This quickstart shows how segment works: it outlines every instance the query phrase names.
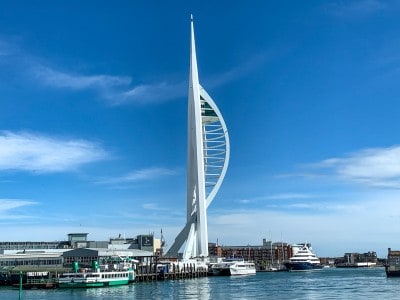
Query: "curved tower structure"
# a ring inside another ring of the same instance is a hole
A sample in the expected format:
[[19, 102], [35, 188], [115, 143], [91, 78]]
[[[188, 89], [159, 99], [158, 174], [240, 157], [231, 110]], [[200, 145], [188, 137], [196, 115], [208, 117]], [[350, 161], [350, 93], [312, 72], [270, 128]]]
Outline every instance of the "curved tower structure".
[[184, 259], [201, 256], [208, 257], [208, 251], [207, 209], [213, 200], [223, 180], [228, 166], [230, 151], [229, 138], [226, 125], [220, 112], [213, 100], [199, 83], [194, 34], [193, 18], [191, 16], [191, 40], [190, 63], [188, 109], [188, 134], [187, 157], [187, 221], [185, 226], [176, 238], [173, 244], [168, 251], [167, 255], [172, 256], [176, 256], [181, 248], [185, 244], [183, 255]]

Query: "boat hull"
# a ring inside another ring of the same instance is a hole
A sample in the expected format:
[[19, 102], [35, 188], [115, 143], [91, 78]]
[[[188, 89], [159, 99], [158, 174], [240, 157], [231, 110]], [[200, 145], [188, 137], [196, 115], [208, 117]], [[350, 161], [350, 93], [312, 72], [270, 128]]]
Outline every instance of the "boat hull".
[[85, 288], [106, 287], [111, 286], [126, 285], [134, 281], [135, 277], [134, 269], [127, 271], [116, 271], [106, 272], [84, 273], [66, 273], [62, 274], [58, 281], [58, 286], [61, 288]]
[[231, 260], [229, 261], [224, 262], [217, 264], [216, 264], [211, 268], [213, 276], [224, 276], [245, 275], [251, 275], [256, 274], [256, 271], [254, 263], [235, 260]]
[[294, 262], [296, 263], [291, 262], [289, 263], [285, 263], [285, 266], [288, 271], [295, 271], [314, 270], [318, 270], [323, 268], [324, 267], [320, 264], [314, 264], [307, 262]]
[[95, 282], [89, 282], [85, 281], [79, 282], [60, 282], [59, 285], [60, 288], [88, 288], [103, 287], [112, 286], [125, 285], [129, 284], [129, 280], [116, 280], [114, 281], [107, 281], [103, 282], [99, 281]]
[[242, 270], [244, 269], [227, 268], [225, 269], [219, 269], [213, 270], [212, 275], [215, 276], [228, 276], [247, 275], [254, 275], [256, 274], [256, 270], [250, 269]]
[[392, 266], [388, 265], [390, 266], [385, 266], [385, 270], [387, 277], [400, 277], [400, 266], [396, 265], [398, 266]]
[[212, 274], [215, 276], [229, 276], [231, 275], [230, 270], [229, 268], [216, 268], [212, 270]]
[[231, 276], [244, 275], [254, 275], [256, 274], [256, 270], [254, 269], [249, 269], [241, 270], [243, 269], [236, 270], [238, 269], [231, 268], [230, 270], [230, 274]]

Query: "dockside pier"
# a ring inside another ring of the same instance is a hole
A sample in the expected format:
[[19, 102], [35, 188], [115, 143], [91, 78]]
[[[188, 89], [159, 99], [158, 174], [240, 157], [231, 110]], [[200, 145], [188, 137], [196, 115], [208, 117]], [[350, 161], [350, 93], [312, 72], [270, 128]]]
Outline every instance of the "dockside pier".
[[[137, 265], [134, 283], [154, 281], [165, 280], [180, 280], [204, 277], [208, 276], [208, 270], [203, 267], [196, 267], [195, 264], [189, 263], [183, 263], [182, 265], [176, 264], [172, 264], [168, 267], [165, 266], [160, 268], [160, 265], [153, 263], [146, 265]], [[59, 275], [68, 270], [56, 270], [52, 269], [46, 270], [42, 269], [41, 272], [33, 271], [31, 270], [2, 272], [1, 275], [0, 285], [5, 286], [12, 286], [18, 288], [20, 285], [20, 276], [22, 276], [22, 289], [47, 289], [58, 288], [58, 279]]]
[[139, 266], [136, 273], [135, 282], [149, 281], [160, 280], [165, 280], [188, 279], [193, 278], [204, 277], [208, 276], [208, 270], [204, 268], [196, 268], [195, 264], [188, 263], [181, 266], [173, 264], [172, 266], [172, 270], [164, 268], [162, 269], [157, 269], [157, 265], [149, 266]]

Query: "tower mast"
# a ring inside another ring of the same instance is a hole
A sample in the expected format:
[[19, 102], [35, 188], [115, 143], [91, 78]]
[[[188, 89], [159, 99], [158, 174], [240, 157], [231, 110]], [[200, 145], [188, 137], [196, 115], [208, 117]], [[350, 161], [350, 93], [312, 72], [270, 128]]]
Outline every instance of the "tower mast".
[[180, 249], [185, 244], [183, 255], [184, 259], [201, 256], [208, 257], [208, 242], [207, 209], [219, 188], [225, 175], [228, 166], [230, 149], [229, 142], [229, 138], [225, 123], [220, 112], [212, 99], [199, 82], [193, 22], [193, 18], [191, 15], [191, 28], [190, 61], [188, 103], [188, 127], [187, 156], [187, 216], [186, 225], [178, 235], [166, 255], [169, 256], [177, 256]]

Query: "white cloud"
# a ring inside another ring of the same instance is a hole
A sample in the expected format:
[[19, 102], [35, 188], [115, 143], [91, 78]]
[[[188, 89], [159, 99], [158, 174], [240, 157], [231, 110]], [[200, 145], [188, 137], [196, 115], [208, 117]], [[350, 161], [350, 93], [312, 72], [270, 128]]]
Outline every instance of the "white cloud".
[[75, 169], [82, 165], [104, 159], [107, 153], [100, 147], [94, 143], [87, 141], [81, 140], [54, 138], [46, 136], [20, 132], [16, 133], [4, 131], [0, 133], [0, 170], [19, 170], [43, 173], [50, 172], [57, 172], [70, 171]]
[[342, 256], [345, 252], [370, 251], [377, 251], [382, 257], [386, 254], [387, 247], [399, 245], [396, 237], [400, 234], [400, 209], [398, 202], [399, 192], [380, 191], [375, 193], [364, 195], [359, 194], [359, 201], [345, 204], [337, 204], [333, 203], [326, 205], [326, 210], [317, 210], [311, 209], [299, 214], [296, 210], [268, 210], [264, 209], [228, 210], [219, 211], [208, 210], [208, 223], [209, 241], [214, 242], [219, 239], [220, 244], [229, 245], [262, 245], [262, 238], [269, 238], [271, 234], [274, 241], [282, 240], [289, 243], [311, 242], [318, 255], [325, 256]]
[[34, 205], [38, 203], [35, 202], [26, 200], [16, 199], [0, 199], [0, 213], [3, 213], [10, 210], [21, 207], [30, 205]]
[[107, 96], [112, 105], [118, 105], [130, 103], [134, 103], [147, 104], [157, 102], [162, 102], [168, 100], [173, 99], [184, 96], [186, 91], [186, 83], [182, 83], [172, 84], [163, 82], [156, 84], [146, 84], [138, 85], [127, 90]]
[[271, 200], [290, 200], [309, 199], [314, 198], [317, 196], [315, 195], [308, 194], [294, 193], [282, 193], [280, 194], [276, 194], [265, 196], [261, 196], [250, 198], [241, 199], [237, 200], [238, 203], [245, 204], [251, 204], [268, 201]]
[[125, 76], [95, 75], [85, 75], [69, 73], [57, 70], [41, 65], [35, 64], [32, 68], [34, 76], [41, 84], [57, 88], [67, 88], [73, 90], [78, 90], [91, 89], [97, 91], [99, 95], [111, 104], [116, 106], [125, 104], [134, 103], [146, 104], [165, 101], [177, 98], [185, 95], [186, 89], [186, 83], [182, 83], [172, 84], [165, 82], [154, 84], [144, 84], [132, 86], [130, 77]]
[[315, 198], [317, 196], [308, 194], [292, 193], [283, 193], [281, 194], [276, 194], [269, 196], [265, 197], [266, 199], [277, 200], [303, 199]]
[[37, 205], [37, 203], [33, 201], [18, 199], [0, 199], [0, 216], [2, 221], [17, 220], [23, 219], [30, 218], [30, 216], [24, 215], [14, 211], [18, 209], [27, 206]]
[[348, 181], [352, 181], [378, 187], [387, 187], [400, 188], [400, 145], [387, 148], [382, 148], [366, 149], [353, 153], [345, 158], [333, 158], [325, 160], [315, 165], [317, 167], [333, 171], [338, 176], [342, 179]]
[[140, 181], [144, 181], [156, 179], [162, 177], [174, 175], [176, 174], [176, 171], [169, 169], [157, 167], [152, 167], [150, 168], [142, 169], [131, 172], [123, 176], [118, 177], [106, 178], [98, 180], [96, 183], [103, 184], [123, 184], [132, 183]]
[[76, 90], [89, 88], [102, 89], [107, 89], [118, 86], [124, 86], [130, 84], [131, 80], [129, 77], [114, 76], [106, 75], [92, 75], [88, 76], [86, 75], [72, 74], [63, 72], [40, 65], [36, 65], [32, 70], [35, 75], [43, 84], [59, 88], [65, 88], [76, 89]]
[[171, 209], [169, 208], [161, 207], [159, 204], [155, 203], [146, 203], [142, 205], [142, 208], [147, 210], [156, 211], [161, 211], [163, 212], [168, 211]]
[[227, 70], [222, 73], [219, 73], [214, 76], [209, 76], [208, 78], [204, 78], [207, 85], [207, 89], [217, 87], [225, 84], [229, 82], [236, 81], [250, 73], [254, 70], [259, 68], [265, 64], [266, 62], [275, 60], [282, 52], [287, 51], [280, 48], [277, 50], [271, 50], [268, 52], [261, 53], [252, 55], [248, 60], [244, 61], [230, 69]]
[[14, 69], [18, 69], [29, 70], [28, 74], [30, 79], [41, 85], [54, 88], [63, 89], [69, 89], [75, 91], [87, 90], [88, 89], [96, 91], [101, 98], [104, 99], [112, 105], [120, 105], [132, 103], [137, 103], [146, 104], [155, 102], [169, 100], [178, 97], [183, 96], [186, 90], [186, 83], [171, 84], [167, 83], [132, 85], [132, 78], [128, 76], [123, 76], [103, 74], [81, 74], [76, 72], [58, 69], [49, 66], [49, 64], [43, 64], [41, 59], [30, 55], [19, 49], [12, 44], [0, 40], [0, 56], [7, 55], [7, 59], [3, 62], [13, 62], [7, 64]]
[[[321, 256], [341, 256], [346, 252], [377, 251], [380, 257], [384, 256], [388, 247], [399, 245], [397, 239], [400, 233], [400, 207], [397, 205], [400, 191], [381, 191], [360, 196], [358, 203], [340, 204], [338, 208], [323, 212], [310, 211], [300, 214], [294, 211], [281, 211], [261, 209], [231, 210], [208, 210], [208, 223], [209, 241], [214, 243], [218, 239], [221, 245], [262, 245], [262, 238], [271, 238], [275, 241], [283, 241], [288, 243], [311, 242], [316, 253]], [[26, 231], [27, 222], [23, 225], [16, 222], [2, 225], [2, 234], [3, 240], [44, 240], [64, 240], [68, 232], [88, 232], [90, 240], [105, 240], [120, 233], [129, 237], [151, 232], [155, 232], [158, 236], [161, 228], [168, 245], [171, 245], [176, 236], [185, 224], [184, 210], [181, 215], [172, 218], [171, 214], [163, 212], [153, 214], [138, 207], [134, 214], [124, 211], [120, 211], [116, 214], [95, 215], [86, 223], [80, 218], [64, 220], [59, 218], [29, 221], [29, 235]], [[157, 208], [149, 202], [144, 209], [152, 209]], [[50, 219], [52, 226], [47, 226]], [[98, 220], [107, 220], [99, 223]], [[330, 204], [332, 208], [336, 204]]]
[[[10, 67], [19, 69], [28, 70], [29, 78], [44, 86], [62, 89], [67, 89], [78, 91], [89, 89], [97, 92], [99, 96], [113, 106], [132, 104], [150, 104], [162, 102], [186, 96], [187, 94], [187, 80], [179, 82], [165, 82], [134, 84], [130, 76], [123, 76], [103, 74], [82, 74], [64, 69], [58, 69], [50, 67], [48, 63], [42, 63], [43, 58], [33, 57], [22, 50], [17, 48], [12, 44], [0, 41], [0, 55], [8, 55], [7, 60]], [[253, 55], [252, 59], [222, 74], [210, 77], [208, 86], [209, 88], [225, 84], [226, 82], [236, 80], [257, 67], [266, 60], [268, 55]]]

